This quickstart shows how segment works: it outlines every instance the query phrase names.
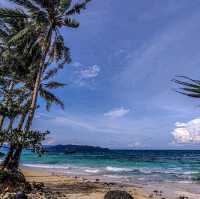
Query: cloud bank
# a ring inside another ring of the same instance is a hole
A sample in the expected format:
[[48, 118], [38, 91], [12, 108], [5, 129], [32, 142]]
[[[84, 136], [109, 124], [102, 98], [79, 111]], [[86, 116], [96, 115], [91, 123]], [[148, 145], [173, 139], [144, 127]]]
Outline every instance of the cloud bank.
[[178, 122], [174, 125], [177, 127], [173, 130], [172, 134], [176, 143], [185, 144], [191, 143], [194, 144], [200, 144], [200, 118], [196, 118], [198, 119], [194, 119], [186, 123], [180, 123]]

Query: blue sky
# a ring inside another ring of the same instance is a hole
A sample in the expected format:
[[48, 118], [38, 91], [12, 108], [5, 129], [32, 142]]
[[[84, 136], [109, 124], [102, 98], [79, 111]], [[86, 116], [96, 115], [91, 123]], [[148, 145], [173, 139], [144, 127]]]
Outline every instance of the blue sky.
[[[111, 0], [101, 1], [93, 0], [78, 18], [81, 24], [80, 28], [75, 30], [63, 29], [62, 32], [65, 38], [66, 45], [71, 48], [73, 62], [65, 67], [63, 71], [58, 75], [57, 79], [68, 84], [67, 88], [54, 92], [65, 101], [65, 110], [63, 111], [54, 106], [49, 114], [42, 108], [37, 111], [37, 117], [34, 122], [34, 128], [51, 130], [51, 137], [47, 140], [52, 144], [81, 144], [96, 145], [115, 148], [169, 149], [173, 148], [184, 149], [200, 149], [200, 122], [199, 118], [200, 108], [200, 100], [195, 100], [175, 93], [172, 88], [178, 88], [170, 81], [176, 75], [186, 75], [200, 80], [200, 22], [200, 0], [191, 1], [185, 0], [176, 1], [172, 0], [134, 0], [126, 0], [126, 4], [122, 4], [122, 0]], [[1, 1], [0, 6], [7, 5], [6, 1]]]

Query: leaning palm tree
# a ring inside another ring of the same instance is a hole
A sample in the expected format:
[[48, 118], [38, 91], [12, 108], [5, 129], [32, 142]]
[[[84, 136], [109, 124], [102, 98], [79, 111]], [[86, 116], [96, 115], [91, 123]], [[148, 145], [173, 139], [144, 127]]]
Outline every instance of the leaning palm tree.
[[[28, 110], [28, 116], [24, 131], [28, 132], [32, 123], [37, 105], [37, 99], [39, 94], [48, 100], [47, 107], [55, 100], [55, 95], [50, 94], [48, 90], [44, 90], [44, 87], [48, 88], [56, 88], [63, 85], [56, 82], [42, 84], [41, 81], [46, 80], [56, 74], [58, 70], [62, 69], [65, 64], [71, 62], [69, 49], [64, 44], [64, 39], [59, 30], [63, 27], [76, 28], [80, 25], [76, 20], [71, 18], [73, 16], [80, 13], [81, 9], [85, 9], [86, 4], [91, 0], [85, 0], [80, 3], [76, 3], [74, 4], [72, 0], [40, 0], [42, 1], [34, 0], [9, 0], [23, 7], [23, 10], [0, 9], [0, 19], [3, 25], [7, 28], [14, 21], [18, 20], [26, 22], [26, 24], [23, 29], [19, 30], [18, 33], [12, 35], [7, 42], [9, 47], [7, 52], [15, 50], [16, 51], [15, 58], [21, 57], [28, 61], [28, 64], [20, 63], [24, 66], [29, 66], [27, 67], [19, 67], [16, 71], [23, 69], [19, 76], [20, 82], [21, 80], [24, 84], [28, 76], [22, 76], [27, 73], [26, 68], [30, 69], [27, 74], [31, 74], [31, 71], [36, 71], [36, 76], [32, 79], [31, 86], [31, 98], [30, 107]], [[50, 70], [45, 74], [46, 66], [53, 63], [58, 66]], [[21, 144], [14, 156], [18, 158], [20, 155], [23, 147]], [[8, 60], [14, 60], [12, 55], [12, 59], [8, 56]], [[56, 99], [56, 103], [62, 104]], [[31, 61], [26, 58], [32, 58]], [[11, 71], [14, 70], [12, 66]]]
[[185, 76], [177, 76], [177, 78], [172, 80], [174, 82], [181, 86], [176, 92], [180, 93], [187, 96], [195, 98], [200, 98], [200, 80], [195, 80]]
[[[12, 38], [9, 42], [11, 45], [20, 42], [24, 43], [24, 38], [30, 38], [30, 42], [26, 42], [24, 52], [28, 52], [31, 53], [35, 46], [40, 46], [42, 53], [41, 59], [35, 61], [38, 63], [38, 69], [37, 76], [35, 81], [34, 88], [32, 95], [32, 100], [28, 117], [25, 129], [29, 130], [31, 126], [35, 111], [40, 84], [43, 75], [45, 64], [47, 60], [59, 62], [60, 68], [62, 68], [64, 64], [70, 62], [69, 55], [69, 50], [64, 44], [64, 39], [59, 30], [63, 27], [77, 28], [79, 24], [76, 20], [71, 18], [76, 14], [79, 14], [82, 9], [85, 9], [86, 4], [91, 0], [86, 0], [80, 3], [76, 3], [74, 4], [72, 0], [40, 0], [42, 1], [34, 0], [11, 0], [9, 1], [14, 2], [22, 7], [28, 11], [26, 12], [18, 11], [20, 10], [15, 11], [8, 9], [0, 9], [0, 18], [5, 19], [3, 18], [11, 17], [28, 19], [29, 25], [27, 26]], [[34, 42], [31, 38], [31, 33], [35, 33], [37, 35], [37, 39]]]
[[[12, 134], [11, 135], [10, 130], [12, 133], [13, 130], [13, 123], [15, 119], [21, 115], [21, 117], [18, 124], [17, 129], [21, 132], [22, 128], [28, 112], [30, 106], [31, 98], [31, 92], [33, 88], [33, 84], [31, 87], [31, 79], [28, 79], [25, 85], [23, 86], [19, 89], [17, 89], [17, 94], [19, 99], [16, 99], [16, 104], [13, 102], [10, 103], [11, 106], [10, 111], [5, 111], [9, 113], [6, 115], [10, 118], [10, 122], [8, 126], [7, 131], [11, 137], [12, 138]], [[62, 101], [50, 91], [53, 89], [56, 89], [65, 86], [65, 84], [58, 82], [49, 80], [51, 79], [50, 75], [49, 78], [42, 81], [40, 87], [39, 92], [39, 96], [45, 100], [46, 104], [46, 108], [48, 112], [52, 104], [54, 104], [58, 105], [63, 109], [64, 109], [64, 105]], [[18, 167], [21, 153], [24, 146], [19, 144], [17, 145], [13, 143], [11, 138], [9, 143], [10, 147], [8, 152], [3, 163], [3, 169], [13, 169], [13, 166], [14, 167]], [[34, 74], [32, 74], [32, 78], [34, 78]], [[20, 140], [23, 140], [22, 136]], [[26, 139], [25, 136], [24, 139]], [[12, 108], [14, 107], [15, 109]]]

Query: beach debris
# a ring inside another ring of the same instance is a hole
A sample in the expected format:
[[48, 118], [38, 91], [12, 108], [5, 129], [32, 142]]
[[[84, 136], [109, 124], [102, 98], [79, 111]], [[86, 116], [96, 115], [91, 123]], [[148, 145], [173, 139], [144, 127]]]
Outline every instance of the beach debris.
[[153, 193], [157, 196], [162, 196], [163, 191], [162, 193], [162, 191], [154, 190]]
[[100, 182], [100, 179], [95, 179], [96, 184], [97, 183]]
[[0, 170], [0, 193], [11, 192], [15, 192], [24, 190], [28, 188], [29, 188], [29, 184], [26, 180], [23, 174], [19, 171], [14, 171]]
[[38, 183], [34, 182], [33, 181], [32, 185], [34, 189], [42, 191], [44, 187], [44, 183], [42, 182], [36, 182]]
[[19, 192], [16, 193], [15, 199], [28, 199], [28, 198], [24, 192], [19, 191]]
[[185, 196], [179, 196], [179, 199], [189, 199], [189, 197]]
[[3, 199], [15, 199], [15, 193], [5, 193], [3, 196], [1, 193], [0, 198]]
[[150, 193], [149, 198], [153, 198], [153, 196], [155, 195], [151, 194]]
[[105, 196], [104, 195], [104, 199], [134, 199], [130, 194], [125, 191], [124, 191], [114, 190], [116, 191], [111, 191], [107, 192]]

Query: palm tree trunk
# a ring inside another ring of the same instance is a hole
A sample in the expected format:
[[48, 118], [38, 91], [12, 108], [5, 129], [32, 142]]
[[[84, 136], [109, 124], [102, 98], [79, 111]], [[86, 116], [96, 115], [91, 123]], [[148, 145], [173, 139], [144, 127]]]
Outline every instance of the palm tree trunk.
[[14, 147], [15, 146], [11, 145], [9, 151], [6, 156], [3, 162], [2, 167], [3, 171], [6, 167], [8, 170], [8, 166], [9, 162], [13, 159], [12, 158], [14, 151]]
[[15, 118], [11, 118], [8, 126], [7, 131], [11, 130], [13, 125], [14, 121]]
[[27, 113], [27, 111], [23, 113], [21, 117], [18, 125], [18, 129], [21, 130], [23, 126]]
[[0, 117], [0, 131], [2, 129], [5, 118], [2, 114]]
[[43, 67], [39, 67], [41, 68], [39, 69], [35, 83], [34, 89], [32, 93], [32, 100], [29, 113], [26, 124], [25, 129], [27, 131], [29, 131], [30, 127], [31, 127], [34, 116], [36, 106], [37, 102], [38, 93], [40, 85], [42, 75], [43, 69]]
[[[8, 165], [11, 160], [12, 160], [12, 158], [14, 151], [14, 146], [11, 144], [8, 152], [3, 162], [2, 167], [3, 171], [5, 168], [8, 168]], [[15, 118], [11, 118], [8, 126], [7, 131], [11, 130], [13, 125], [14, 119]]]
[[[16, 152], [20, 155], [17, 156], [20, 156], [21, 154], [21, 153], [19, 154], [20, 153], [16, 151], [19, 150], [17, 147], [17, 150], [14, 146], [14, 145], [11, 144], [9, 151], [2, 165], [2, 169], [8, 168], [6, 169], [14, 169], [12, 168], [16, 166], [14, 165], [19, 165], [19, 163], [16, 163], [14, 162], [18, 160], [19, 162], [19, 158], [16, 158]], [[22, 115], [19, 122], [18, 127], [19, 130], [21, 130], [23, 126], [27, 113], [27, 111], [25, 111]], [[14, 152], [15, 148], [16, 150], [15, 155]]]
[[[4, 115], [0, 115], [0, 131], [2, 129], [5, 118], [5, 116]], [[9, 87], [8, 92], [9, 90], [9, 92], [13, 90], [15, 84], [14, 81], [11, 81]], [[4, 99], [6, 103], [6, 105], [9, 97], [10, 96], [5, 96]]]
[[39, 66], [39, 71], [38, 71], [35, 83], [33, 92], [32, 93], [32, 99], [29, 113], [25, 128], [26, 131], [29, 131], [30, 127], [31, 127], [34, 116], [37, 103], [37, 99], [40, 85], [43, 73], [45, 62], [49, 48], [50, 44], [50, 42], [45, 48], [44, 54], [41, 60], [40, 67]]
[[[37, 75], [34, 87], [32, 94], [32, 99], [30, 107], [29, 113], [25, 127], [25, 131], [29, 131], [31, 127], [33, 120], [37, 103], [38, 94], [42, 77], [44, 69], [45, 61], [49, 50], [50, 42], [48, 42], [48, 43], [45, 47], [43, 56], [40, 63], [39, 70], [37, 74]], [[16, 162], [12, 165], [17, 169], [18, 168], [21, 155], [23, 148], [23, 142], [22, 145], [17, 149], [13, 158], [13, 161]], [[50, 39], [49, 41], [51, 41]]]
[[21, 146], [19, 146], [16, 150], [14, 155], [12, 159], [8, 164], [8, 166], [7, 164], [8, 169], [13, 170], [17, 170], [19, 166], [20, 159], [23, 147]]

